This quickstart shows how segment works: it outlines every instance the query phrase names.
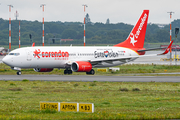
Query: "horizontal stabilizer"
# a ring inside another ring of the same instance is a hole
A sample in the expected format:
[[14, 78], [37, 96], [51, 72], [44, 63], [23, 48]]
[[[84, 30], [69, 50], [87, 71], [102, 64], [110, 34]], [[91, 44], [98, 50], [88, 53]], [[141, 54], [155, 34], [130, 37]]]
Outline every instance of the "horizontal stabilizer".
[[150, 51], [155, 50], [166, 49], [168, 47], [162, 47], [158, 48], [153, 48], [142, 50], [137, 50], [137, 52], [139, 52]]

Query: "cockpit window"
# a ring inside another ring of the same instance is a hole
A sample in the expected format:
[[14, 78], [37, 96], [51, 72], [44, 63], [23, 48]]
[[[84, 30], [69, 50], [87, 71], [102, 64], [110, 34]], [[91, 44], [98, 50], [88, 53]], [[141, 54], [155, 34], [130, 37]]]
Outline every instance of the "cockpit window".
[[14, 55], [14, 53], [9, 53], [9, 55]]
[[20, 55], [20, 53], [15, 53], [15, 57], [16, 56]]
[[9, 55], [12, 55], [17, 56], [21, 54], [19, 53], [9, 53]]

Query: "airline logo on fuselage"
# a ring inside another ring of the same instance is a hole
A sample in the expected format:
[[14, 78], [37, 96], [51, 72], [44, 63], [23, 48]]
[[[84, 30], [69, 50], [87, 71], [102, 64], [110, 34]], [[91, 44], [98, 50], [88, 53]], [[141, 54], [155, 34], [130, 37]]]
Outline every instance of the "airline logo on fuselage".
[[54, 58], [55, 57], [56, 58], [61, 57], [65, 58], [63, 57], [69, 57], [69, 53], [68, 52], [64, 52], [60, 50], [57, 52], [53, 52], [41, 51], [40, 49], [36, 50], [38, 49], [35, 49], [34, 54], [34, 58], [37, 57], [38, 58], [42, 58], [40, 57], [45, 58], [52, 58], [50, 57]]
[[37, 55], [38, 58], [40, 58], [39, 54], [41, 53], [40, 49], [36, 50], [35, 48], [34, 55], [34, 59]]
[[137, 30], [135, 36], [132, 32], [131, 35], [134, 37], [130, 37], [131, 41], [130, 42], [134, 47], [135, 45], [133, 44], [137, 42], [138, 41], [134, 39], [136, 38], [137, 40], [140, 34], [144, 24], [147, 18], [147, 14], [145, 13], [143, 18], [141, 18], [141, 22]]
[[108, 57], [109, 52], [108, 51], [104, 51], [105, 58], [106, 57]]
[[108, 58], [115, 57], [113, 58], [120, 56], [120, 55], [123, 56], [125, 52], [126, 51], [120, 51], [116, 52], [105, 50], [107, 51], [101, 52], [95, 51], [94, 53], [94, 57], [97, 58], [101, 57], [102, 58], [106, 57], [106, 58], [110, 57]]

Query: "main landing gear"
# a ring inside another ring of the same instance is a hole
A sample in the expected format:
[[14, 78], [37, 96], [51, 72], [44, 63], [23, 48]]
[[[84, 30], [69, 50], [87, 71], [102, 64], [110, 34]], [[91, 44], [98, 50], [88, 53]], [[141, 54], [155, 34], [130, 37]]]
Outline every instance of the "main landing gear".
[[87, 75], [94, 75], [95, 73], [95, 72], [92, 68], [90, 72], [86, 72]]
[[72, 70], [65, 69], [64, 72], [65, 76], [67, 74], [72, 74]]
[[21, 71], [17, 71], [17, 75], [21, 75]]
[[[72, 74], [72, 70], [66, 69], [64, 71], [65, 76], [67, 74]], [[88, 75], [94, 75], [95, 73], [95, 72], [92, 68], [91, 71], [85, 73]]]

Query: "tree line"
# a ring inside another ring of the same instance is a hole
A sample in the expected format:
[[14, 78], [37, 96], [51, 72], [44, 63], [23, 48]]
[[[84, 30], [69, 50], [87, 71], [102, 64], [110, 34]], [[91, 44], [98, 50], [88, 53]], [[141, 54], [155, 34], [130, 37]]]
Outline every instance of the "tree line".
[[[109, 20], [108, 18], [106, 24], [102, 23], [86, 23], [86, 44], [116, 44], [123, 41], [127, 38], [133, 27], [133, 25], [122, 23], [111, 24]], [[45, 22], [45, 45], [50, 44], [62, 44], [83, 44], [84, 30], [83, 22], [65, 22], [57, 21], [55, 22]], [[42, 43], [42, 23], [38, 21], [31, 21], [21, 20], [21, 30], [20, 28], [21, 34], [21, 45], [30, 45], [31, 43], [29, 36], [30, 34], [32, 35], [32, 39], [36, 44], [37, 45], [41, 45]], [[154, 24], [148, 24], [147, 29], [146, 35], [145, 42], [150, 43], [169, 42], [169, 25], [166, 25], [166, 26], [162, 28], [158, 27], [158, 25]], [[4, 45], [8, 45], [9, 39], [9, 22], [8, 20], [4, 20], [0, 17], [0, 46]], [[12, 45], [18, 45], [19, 41], [19, 21], [17, 20], [12, 20], [11, 25], [11, 33]], [[175, 36], [174, 31], [175, 27], [180, 27], [180, 20], [174, 20], [172, 23], [172, 36], [175, 40]], [[60, 42], [59, 38], [64, 39], [73, 39], [73, 41], [69, 41], [67, 42], [62, 41]], [[180, 35], [178, 35], [178, 41], [180, 41]], [[53, 37], [56, 40], [52, 41]]]

